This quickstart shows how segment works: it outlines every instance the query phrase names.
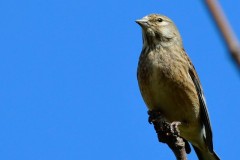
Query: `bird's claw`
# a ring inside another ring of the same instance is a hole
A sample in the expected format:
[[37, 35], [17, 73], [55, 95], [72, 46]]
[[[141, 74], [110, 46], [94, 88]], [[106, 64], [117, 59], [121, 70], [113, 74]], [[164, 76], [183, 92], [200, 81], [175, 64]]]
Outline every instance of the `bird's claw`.
[[175, 135], [179, 136], [180, 130], [179, 132], [179, 127], [177, 126], [181, 125], [181, 122], [175, 121], [170, 124], [170, 129], [172, 134]]

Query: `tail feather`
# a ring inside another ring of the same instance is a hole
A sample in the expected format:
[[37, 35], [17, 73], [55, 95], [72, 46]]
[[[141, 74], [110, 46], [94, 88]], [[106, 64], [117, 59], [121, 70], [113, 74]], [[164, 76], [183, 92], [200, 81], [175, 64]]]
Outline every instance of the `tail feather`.
[[209, 152], [203, 151], [194, 146], [193, 147], [196, 153], [199, 160], [220, 160], [220, 159], [214, 151], [213, 152], [207, 151]]

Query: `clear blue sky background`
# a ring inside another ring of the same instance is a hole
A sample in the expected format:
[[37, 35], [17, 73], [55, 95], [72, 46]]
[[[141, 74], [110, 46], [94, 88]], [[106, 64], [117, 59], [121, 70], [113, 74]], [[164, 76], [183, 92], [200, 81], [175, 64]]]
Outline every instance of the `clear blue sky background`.
[[[239, 155], [239, 146], [240, 140], [238, 136], [239, 131], [240, 103], [239, 95], [240, 83], [240, 75], [229, 57], [225, 46], [204, 5], [201, 1], [180, 1], [146, 0], [142, 1], [116, 0], [95, 1], [73, 0], [8, 0], [0, 2], [0, 55], [0, 128], [0, 160], [91, 160], [95, 159], [114, 160], [158, 160], [175, 159], [165, 144], [158, 143], [156, 135], [152, 125], [147, 122], [147, 110], [139, 92], [136, 76], [136, 68], [142, 45], [141, 32], [140, 28], [134, 21], [150, 13], [161, 13], [173, 18], [181, 33], [186, 50], [194, 63], [200, 77], [207, 99], [214, 135], [214, 145], [216, 151], [222, 159], [237, 159]], [[240, 30], [239, 11], [240, 2], [235, 0], [221, 0], [224, 9], [236, 33], [240, 38]], [[196, 159], [196, 155], [192, 153], [188, 159]]]

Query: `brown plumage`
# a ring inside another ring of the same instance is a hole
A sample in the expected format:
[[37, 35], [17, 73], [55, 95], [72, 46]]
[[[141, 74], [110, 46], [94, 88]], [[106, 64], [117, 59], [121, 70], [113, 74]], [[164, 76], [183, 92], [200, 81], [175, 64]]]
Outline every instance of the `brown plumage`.
[[207, 108], [200, 82], [194, 67], [191, 62], [183, 47], [181, 36], [172, 20], [165, 16], [156, 14], [152, 14], [142, 18], [142, 19], [135, 21], [142, 27], [143, 37], [143, 48], [139, 59], [137, 75], [139, 85], [142, 96], [149, 110], [159, 110], [169, 122], [178, 121], [182, 123], [179, 127], [181, 136], [192, 144], [200, 160], [219, 160], [219, 159], [213, 150], [211, 125], [210, 124]]

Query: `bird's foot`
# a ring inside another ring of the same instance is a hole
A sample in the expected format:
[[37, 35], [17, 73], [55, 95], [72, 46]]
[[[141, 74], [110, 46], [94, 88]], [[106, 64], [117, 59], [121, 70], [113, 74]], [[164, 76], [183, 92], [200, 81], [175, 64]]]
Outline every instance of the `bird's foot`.
[[171, 123], [170, 126], [170, 130], [171, 134], [176, 135], [174, 136], [179, 136], [180, 134], [179, 127], [177, 126], [181, 125], [181, 122], [175, 121]]

